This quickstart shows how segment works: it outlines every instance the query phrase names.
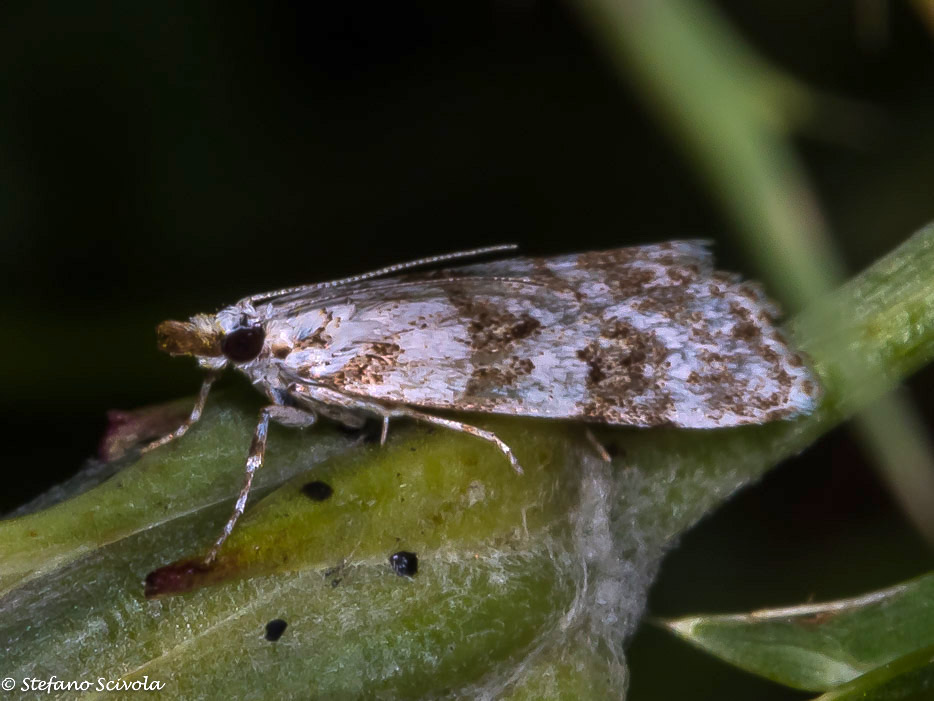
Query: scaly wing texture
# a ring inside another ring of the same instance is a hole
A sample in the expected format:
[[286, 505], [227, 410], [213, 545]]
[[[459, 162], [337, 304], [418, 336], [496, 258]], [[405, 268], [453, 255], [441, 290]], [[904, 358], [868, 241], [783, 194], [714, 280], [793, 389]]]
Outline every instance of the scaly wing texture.
[[379, 280], [327, 291], [326, 297], [279, 300], [275, 324], [287, 324], [300, 341], [280, 367], [287, 379], [312, 382], [360, 397], [421, 407], [569, 419], [635, 426], [672, 425], [694, 428], [711, 428], [763, 422], [810, 412], [820, 392], [800, 356], [789, 349], [774, 325], [777, 312], [756, 286], [739, 282], [735, 276], [712, 271], [710, 252], [699, 242], [670, 243], [550, 258], [517, 258], [432, 273]]

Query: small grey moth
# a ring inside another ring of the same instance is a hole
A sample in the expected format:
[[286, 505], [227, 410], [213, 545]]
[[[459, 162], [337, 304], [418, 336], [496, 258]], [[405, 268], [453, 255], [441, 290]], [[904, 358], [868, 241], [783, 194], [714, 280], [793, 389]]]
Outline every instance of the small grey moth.
[[611, 425], [713, 428], [762, 423], [812, 412], [821, 390], [799, 354], [791, 350], [775, 326], [778, 312], [757, 286], [713, 269], [711, 255], [703, 241], [673, 242], [546, 258], [521, 257], [419, 273], [406, 272], [412, 268], [515, 248], [498, 246], [411, 261], [353, 277], [250, 296], [212, 315], [197, 315], [187, 322], [165, 321], [158, 328], [160, 349], [174, 355], [193, 355], [208, 372], [191, 416], [175, 431], [144, 448], [149, 451], [183, 435], [201, 415], [212, 381], [229, 364], [245, 374], [269, 401], [260, 416], [246, 464], [246, 476], [234, 512], [205, 560], [210, 563], [242, 514], [254, 473], [262, 465], [269, 421], [295, 427], [311, 426], [319, 415], [359, 427], [367, 416], [381, 417], [385, 442], [390, 418], [409, 418], [465, 432], [495, 444], [516, 470], [522, 471], [510, 447], [493, 433], [435, 412], [449, 410], [580, 421]]

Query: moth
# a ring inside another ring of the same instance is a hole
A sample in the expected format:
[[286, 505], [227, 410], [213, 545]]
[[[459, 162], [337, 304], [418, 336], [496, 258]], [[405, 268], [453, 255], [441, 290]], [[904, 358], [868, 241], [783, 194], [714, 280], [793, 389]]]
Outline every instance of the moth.
[[320, 415], [357, 428], [370, 416], [382, 419], [381, 442], [385, 442], [390, 419], [407, 418], [465, 432], [496, 446], [517, 472], [522, 470], [510, 447], [494, 433], [439, 413], [449, 410], [644, 427], [665, 425], [704, 429], [762, 423], [812, 412], [821, 390], [799, 354], [792, 350], [776, 328], [778, 311], [757, 286], [713, 269], [712, 257], [704, 241], [672, 242], [545, 258], [521, 257], [417, 273], [410, 269], [509, 250], [515, 246], [496, 246], [415, 260], [347, 278], [253, 295], [210, 315], [198, 314], [186, 322], [166, 321], [158, 326], [159, 348], [173, 355], [193, 355], [207, 373], [191, 415], [178, 429], [144, 448], [150, 451], [183, 435], [200, 418], [213, 381], [229, 365], [244, 373], [266, 397], [246, 461], [245, 478], [233, 512], [205, 560], [210, 564], [243, 512], [255, 471], [262, 466], [270, 420], [291, 427], [310, 427]]

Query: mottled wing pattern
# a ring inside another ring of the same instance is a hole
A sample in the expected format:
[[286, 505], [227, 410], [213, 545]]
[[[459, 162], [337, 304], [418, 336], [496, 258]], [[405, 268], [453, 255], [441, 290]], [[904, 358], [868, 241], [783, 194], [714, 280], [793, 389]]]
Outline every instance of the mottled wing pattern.
[[289, 380], [318, 384], [350, 394], [394, 404], [640, 426], [669, 424], [697, 429], [762, 422], [812, 411], [820, 390], [799, 356], [789, 349], [774, 326], [776, 312], [757, 287], [712, 270], [710, 254], [701, 242], [670, 243], [550, 258], [517, 258], [418, 275], [372, 281], [331, 290], [321, 298], [276, 300], [282, 311], [271, 324], [292, 324], [281, 336], [301, 339], [284, 358], [280, 370]]

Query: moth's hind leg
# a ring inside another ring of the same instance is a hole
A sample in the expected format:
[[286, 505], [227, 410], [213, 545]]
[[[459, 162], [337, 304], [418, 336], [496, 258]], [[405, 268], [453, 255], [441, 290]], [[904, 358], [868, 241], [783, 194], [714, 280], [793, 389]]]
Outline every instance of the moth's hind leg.
[[245, 466], [245, 476], [233, 512], [226, 523], [220, 535], [205, 558], [205, 564], [212, 563], [221, 547], [231, 533], [237, 521], [244, 511], [255, 473], [263, 465], [268, 429], [270, 420], [288, 427], [303, 428], [315, 424], [317, 416], [312, 411], [275, 404], [264, 407], [261, 411], [251, 444]]
[[598, 455], [603, 461], [608, 463], [612, 462], [612, 457], [603, 444], [599, 441], [590, 428], [585, 426], [584, 430], [586, 439], [590, 444]]
[[453, 430], [470, 434], [494, 444], [506, 457], [517, 473], [522, 474], [523, 470], [510, 447], [493, 433], [472, 425], [422, 412], [416, 409], [402, 405], [387, 406], [375, 401], [346, 395], [330, 388], [293, 382], [288, 388], [288, 394], [300, 402], [307, 403], [324, 412], [342, 411], [354, 413], [365, 412], [379, 416], [383, 419], [383, 439], [388, 429], [389, 418], [403, 417], [434, 424]]
[[444, 427], [453, 430], [470, 434], [494, 444], [506, 457], [515, 471], [519, 474], [523, 473], [521, 466], [510, 447], [494, 433], [469, 424], [437, 416], [406, 407], [393, 407], [387, 409], [384, 419], [391, 417], [406, 417]]
[[[311, 388], [304, 384], [294, 383], [289, 385], [286, 391], [288, 398], [298, 405], [338, 423], [349, 429], [362, 429], [375, 413], [382, 419], [381, 444], [384, 444], [388, 428], [388, 417], [382, 412], [374, 412], [369, 403], [362, 404], [356, 400], [352, 400], [332, 390], [324, 390], [320, 388]], [[327, 392], [326, 396], [321, 397], [321, 392]]]

